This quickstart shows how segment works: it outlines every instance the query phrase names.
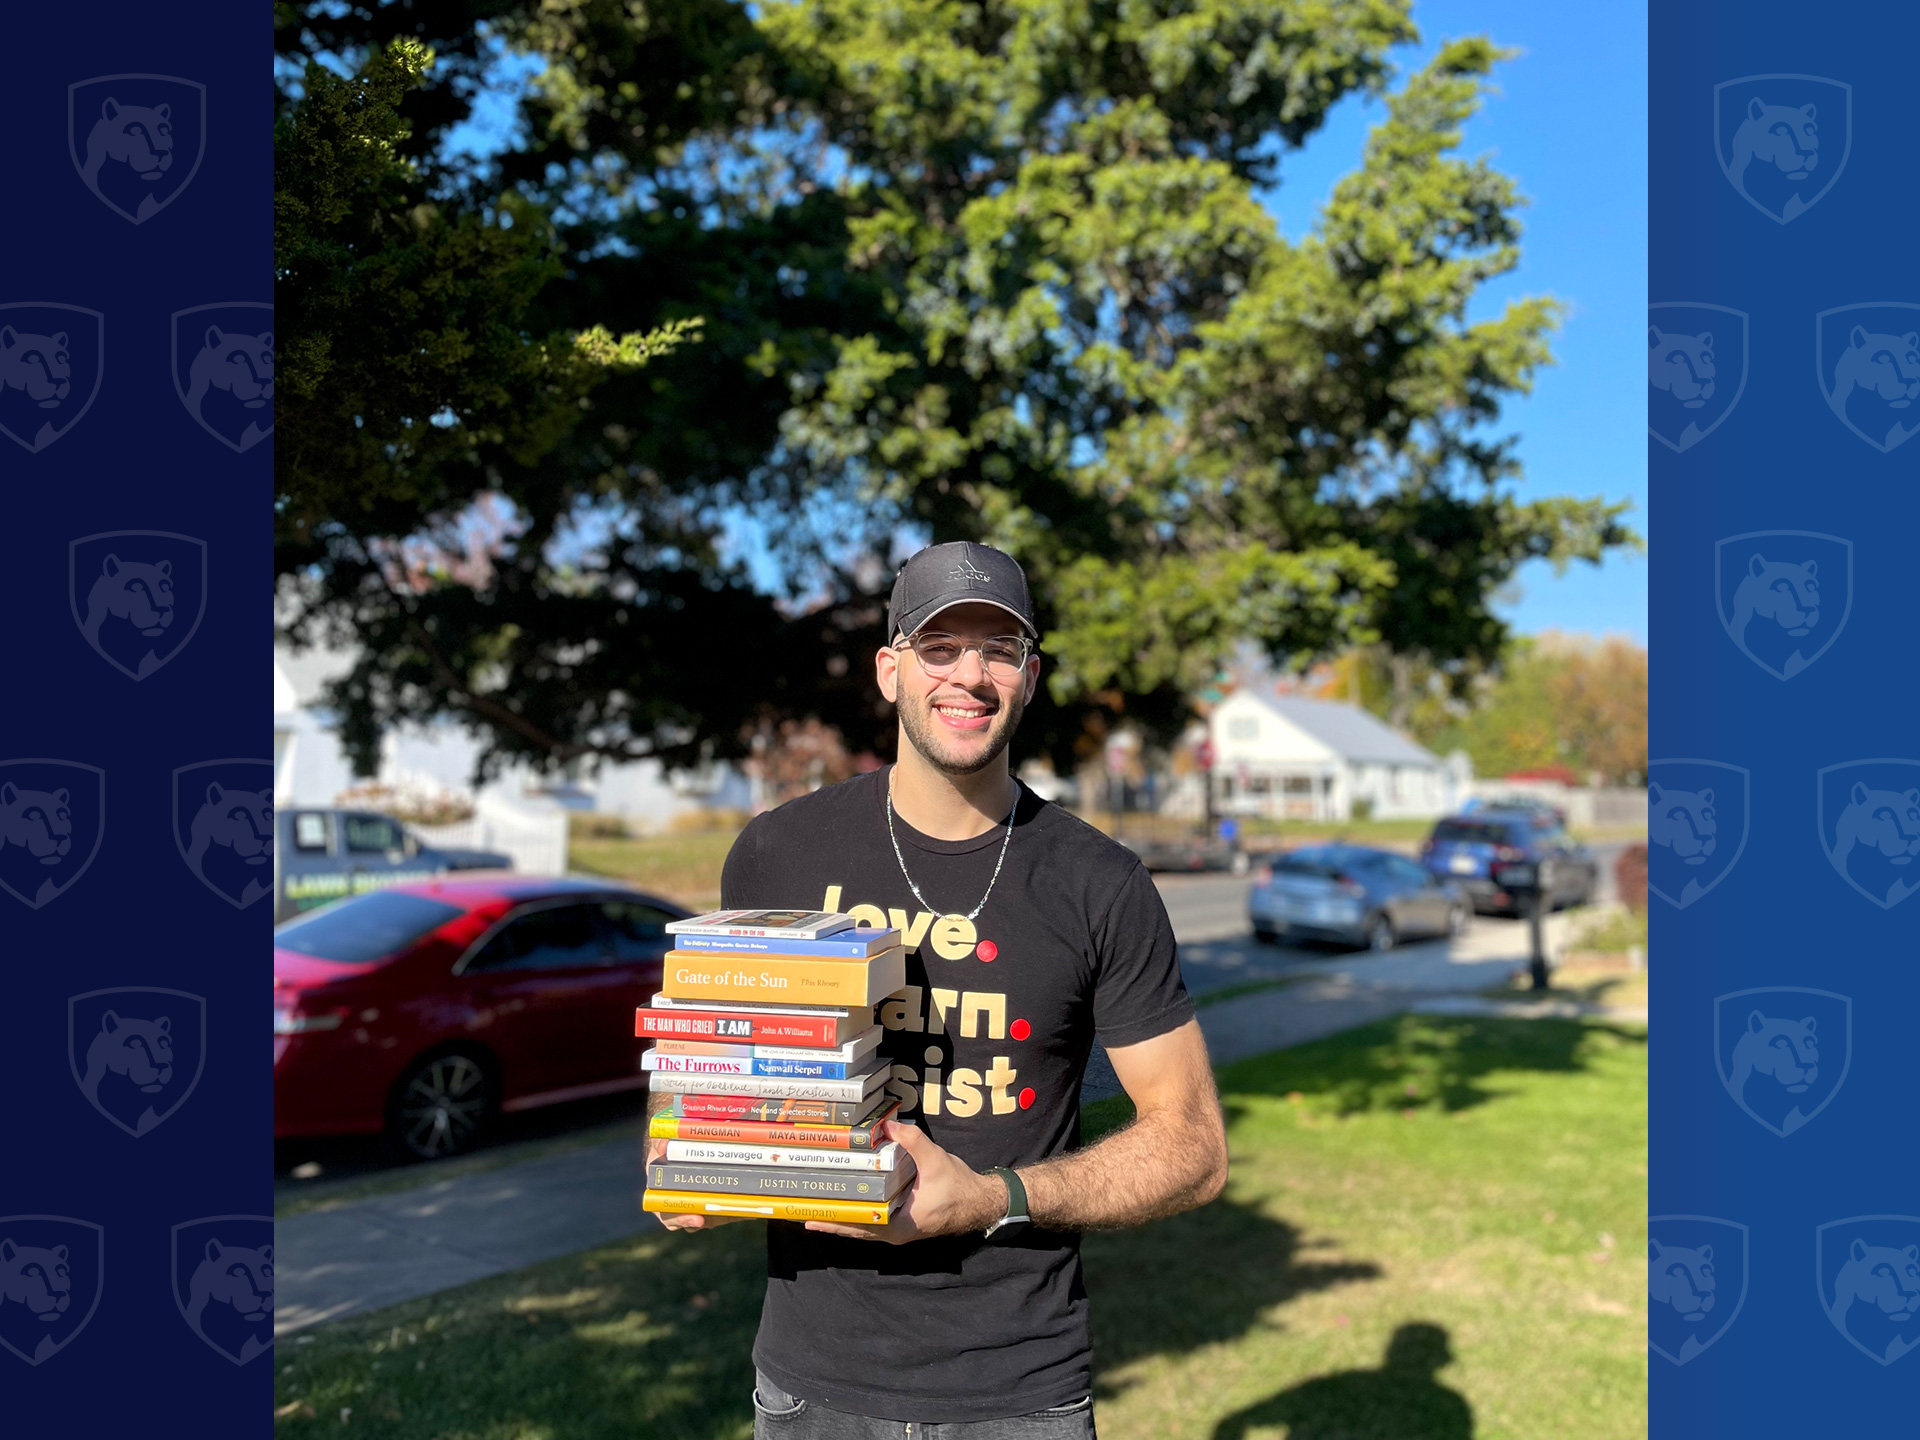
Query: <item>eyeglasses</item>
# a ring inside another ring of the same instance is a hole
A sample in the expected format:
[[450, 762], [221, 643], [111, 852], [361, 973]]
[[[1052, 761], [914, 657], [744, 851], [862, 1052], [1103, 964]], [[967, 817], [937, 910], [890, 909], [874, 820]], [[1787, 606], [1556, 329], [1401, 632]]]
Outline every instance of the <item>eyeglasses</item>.
[[1021, 637], [996, 637], [978, 641], [964, 641], [953, 635], [942, 633], [920, 633], [900, 643], [914, 652], [922, 669], [933, 679], [943, 679], [952, 674], [968, 650], [977, 651], [989, 678], [1009, 683], [1019, 678], [1032, 652], [1031, 642]]

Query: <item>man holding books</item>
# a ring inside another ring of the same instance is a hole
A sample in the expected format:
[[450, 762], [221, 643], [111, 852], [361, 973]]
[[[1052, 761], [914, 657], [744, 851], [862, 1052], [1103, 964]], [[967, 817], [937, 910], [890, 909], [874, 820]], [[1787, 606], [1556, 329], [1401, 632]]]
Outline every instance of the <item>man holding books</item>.
[[[899, 713], [898, 763], [791, 802], [752, 821], [733, 847], [723, 875], [723, 905], [806, 908], [901, 932], [905, 985], [878, 1005], [887, 1102], [898, 1106], [880, 1129], [912, 1168], [884, 1224], [775, 1221], [768, 1226], [769, 1282], [756, 1346], [756, 1437], [914, 1436], [927, 1423], [952, 1440], [1091, 1436], [1090, 1347], [1077, 1232], [1132, 1225], [1208, 1203], [1225, 1185], [1224, 1130], [1204, 1045], [1179, 973], [1169, 919], [1149, 876], [1131, 853], [1014, 780], [1006, 747], [1040, 678], [1036, 623], [1023, 571], [1011, 557], [981, 544], [953, 543], [923, 549], [903, 567], [891, 596], [892, 643], [876, 655], [877, 684]], [[1078, 1093], [1096, 1034], [1138, 1113], [1132, 1125], [1080, 1149]], [[721, 1223], [712, 1215], [666, 1215], [673, 1229]]]

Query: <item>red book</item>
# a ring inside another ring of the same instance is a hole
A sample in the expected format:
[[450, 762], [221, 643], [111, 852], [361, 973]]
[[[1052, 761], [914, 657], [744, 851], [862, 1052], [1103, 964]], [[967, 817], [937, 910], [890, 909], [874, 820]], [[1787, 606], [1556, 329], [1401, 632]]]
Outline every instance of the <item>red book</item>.
[[803, 1046], [836, 1048], [873, 1027], [872, 1007], [864, 1007], [847, 1014], [810, 1014], [767, 1011], [643, 1007], [636, 1010], [636, 1036], [659, 1039], [700, 1040], [728, 1043]]
[[890, 1104], [870, 1120], [855, 1126], [785, 1125], [760, 1122], [729, 1122], [681, 1118], [665, 1112], [652, 1116], [648, 1131], [652, 1138], [713, 1141], [761, 1145], [800, 1146], [854, 1150], [873, 1150], [888, 1142], [879, 1127], [897, 1112], [897, 1104]]

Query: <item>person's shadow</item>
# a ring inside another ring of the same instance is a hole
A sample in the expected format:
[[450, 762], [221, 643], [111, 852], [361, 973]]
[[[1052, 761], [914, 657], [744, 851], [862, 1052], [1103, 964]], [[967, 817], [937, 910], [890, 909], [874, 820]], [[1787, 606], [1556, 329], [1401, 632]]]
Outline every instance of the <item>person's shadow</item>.
[[1401, 1325], [1392, 1336], [1381, 1369], [1337, 1373], [1308, 1380], [1223, 1418], [1213, 1431], [1213, 1440], [1242, 1440], [1250, 1428], [1287, 1426], [1287, 1440], [1471, 1440], [1474, 1428], [1471, 1408], [1463, 1396], [1439, 1382], [1434, 1373], [1452, 1360], [1446, 1330], [1426, 1322]]

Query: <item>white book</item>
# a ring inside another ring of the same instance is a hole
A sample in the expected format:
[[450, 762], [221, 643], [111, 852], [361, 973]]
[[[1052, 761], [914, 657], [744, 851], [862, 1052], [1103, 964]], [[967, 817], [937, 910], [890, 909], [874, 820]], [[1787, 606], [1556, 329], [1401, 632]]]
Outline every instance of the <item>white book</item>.
[[796, 1079], [770, 1076], [691, 1074], [653, 1072], [648, 1075], [650, 1092], [654, 1094], [719, 1094], [781, 1099], [821, 1100], [839, 1102], [859, 1101], [881, 1088], [891, 1074], [890, 1067], [879, 1066], [864, 1075], [846, 1079]]
[[653, 1048], [661, 1053], [744, 1059], [784, 1059], [808, 1061], [835, 1061], [850, 1064], [873, 1052], [884, 1035], [884, 1026], [875, 1025], [837, 1048], [728, 1043], [699, 1040], [659, 1039]]
[[793, 910], [721, 910], [669, 923], [664, 927], [669, 934], [683, 934], [754, 937], [783, 937], [805, 940], [818, 939], [857, 927], [857, 922], [847, 914]]
[[706, 1164], [753, 1165], [865, 1171], [893, 1171], [903, 1153], [898, 1142], [889, 1142], [873, 1151], [846, 1151], [816, 1147], [794, 1147], [790, 1148], [694, 1141], [669, 1140], [664, 1158], [675, 1162]]

